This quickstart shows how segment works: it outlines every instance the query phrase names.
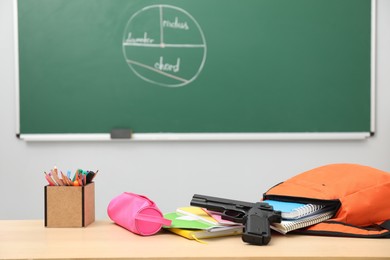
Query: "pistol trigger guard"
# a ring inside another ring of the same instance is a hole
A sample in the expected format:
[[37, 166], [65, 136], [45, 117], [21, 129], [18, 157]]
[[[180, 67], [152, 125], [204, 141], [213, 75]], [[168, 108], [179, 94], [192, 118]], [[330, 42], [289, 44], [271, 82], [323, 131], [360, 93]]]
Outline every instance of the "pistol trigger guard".
[[233, 210], [228, 209], [224, 211], [222, 215], [222, 219], [238, 223], [243, 223], [244, 219], [246, 214], [244, 212]]

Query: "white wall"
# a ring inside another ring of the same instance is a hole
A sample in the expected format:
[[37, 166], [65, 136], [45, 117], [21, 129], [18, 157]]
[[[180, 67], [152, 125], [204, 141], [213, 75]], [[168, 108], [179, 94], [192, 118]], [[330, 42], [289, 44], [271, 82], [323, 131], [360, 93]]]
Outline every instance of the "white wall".
[[364, 164], [390, 172], [390, 23], [390, 0], [378, 0], [377, 71], [377, 120], [375, 136], [367, 140], [357, 141], [293, 141], [171, 142], [128, 142], [124, 143], [94, 142], [47, 142], [27, 143], [16, 138], [16, 113], [14, 41], [12, 0], [0, 0], [0, 174], [0, 219], [43, 219], [43, 188], [45, 184], [43, 172], [55, 166], [63, 170], [80, 168], [99, 169], [100, 173], [96, 179], [96, 218], [107, 219], [106, 208], [111, 199], [122, 192], [129, 191], [147, 195], [157, 203], [163, 212], [174, 211], [176, 207], [188, 205], [193, 194], [197, 193], [240, 200], [254, 201], [260, 198], [265, 190], [275, 184], [303, 171], [326, 164], [343, 162]]

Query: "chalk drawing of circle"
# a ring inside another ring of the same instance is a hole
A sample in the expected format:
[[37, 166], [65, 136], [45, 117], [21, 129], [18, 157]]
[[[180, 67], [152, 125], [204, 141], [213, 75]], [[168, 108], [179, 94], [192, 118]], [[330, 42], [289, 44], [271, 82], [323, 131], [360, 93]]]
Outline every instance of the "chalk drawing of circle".
[[205, 38], [202, 30], [197, 21], [186, 11], [175, 6], [167, 5], [152, 5], [143, 8], [131, 16], [126, 25], [124, 32], [122, 45], [124, 57], [131, 70], [139, 77], [147, 82], [166, 87], [182, 87], [196, 80], [203, 68], [206, 60], [206, 54], [207, 50]]

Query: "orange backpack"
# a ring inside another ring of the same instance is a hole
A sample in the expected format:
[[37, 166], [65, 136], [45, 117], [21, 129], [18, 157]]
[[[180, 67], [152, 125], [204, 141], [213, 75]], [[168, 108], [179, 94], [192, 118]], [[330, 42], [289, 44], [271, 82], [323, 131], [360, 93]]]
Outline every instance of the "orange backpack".
[[334, 205], [338, 209], [336, 214], [330, 219], [315, 225], [294, 231], [305, 234], [378, 238], [385, 237], [390, 238], [390, 174], [386, 172], [373, 168], [365, 166], [353, 164], [331, 164], [309, 170], [293, 177], [271, 188], [263, 195], [263, 199], [272, 199], [305, 203], [313, 203]]

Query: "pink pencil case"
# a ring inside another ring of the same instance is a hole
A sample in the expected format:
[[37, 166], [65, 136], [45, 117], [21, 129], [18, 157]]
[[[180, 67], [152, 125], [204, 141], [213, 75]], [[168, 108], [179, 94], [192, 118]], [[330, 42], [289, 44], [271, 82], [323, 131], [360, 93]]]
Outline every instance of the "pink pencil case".
[[145, 236], [156, 234], [163, 226], [169, 226], [172, 222], [169, 220], [164, 218], [163, 215], [154, 202], [145, 196], [128, 192], [124, 192], [113, 199], [110, 202], [107, 209], [107, 213], [112, 221], [126, 229], [134, 233]]

